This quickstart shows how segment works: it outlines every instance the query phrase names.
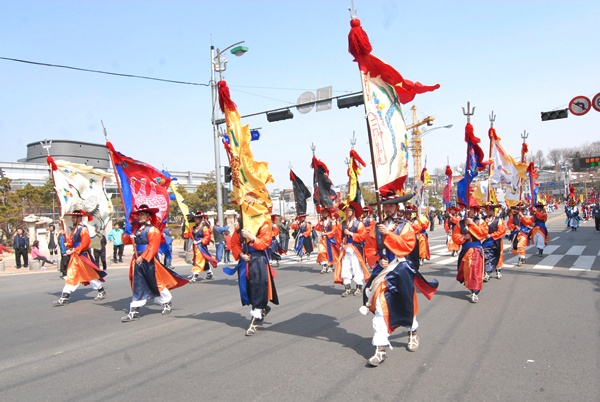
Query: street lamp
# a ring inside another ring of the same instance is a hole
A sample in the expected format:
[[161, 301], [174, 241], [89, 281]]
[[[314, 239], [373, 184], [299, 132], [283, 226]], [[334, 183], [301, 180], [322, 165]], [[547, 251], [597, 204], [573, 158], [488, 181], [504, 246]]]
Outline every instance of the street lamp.
[[215, 77], [215, 72], [219, 72], [219, 79], [222, 80], [222, 74], [226, 69], [227, 60], [221, 55], [226, 51], [231, 49], [231, 53], [238, 57], [243, 55], [248, 51], [247, 47], [241, 45], [245, 41], [241, 41], [227, 47], [222, 51], [214, 47], [211, 43], [211, 84], [212, 106], [212, 122], [214, 142], [215, 170], [217, 201], [217, 219], [222, 225], [223, 221], [223, 196], [221, 187], [220, 156], [220, 136], [218, 130], [217, 117], [217, 83]]
[[421, 137], [422, 137], [427, 134], [438, 129], [443, 129], [441, 128], [448, 129], [449, 129], [453, 127], [453, 124], [448, 124], [450, 125], [436, 127], [422, 131], [421, 133]]

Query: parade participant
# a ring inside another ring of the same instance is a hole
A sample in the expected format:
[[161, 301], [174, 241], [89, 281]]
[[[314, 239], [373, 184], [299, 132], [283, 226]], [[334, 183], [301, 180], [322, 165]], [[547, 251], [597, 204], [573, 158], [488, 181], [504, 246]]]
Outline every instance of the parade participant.
[[279, 266], [279, 262], [282, 258], [280, 254], [285, 252], [281, 249], [279, 243], [279, 228], [276, 222], [278, 215], [273, 213], [271, 216], [272, 239], [269, 248], [269, 262], [275, 261], [277, 266]]
[[237, 268], [238, 281], [242, 306], [251, 305], [251, 322], [245, 333], [246, 337], [256, 334], [257, 326], [263, 323], [265, 318], [272, 308], [267, 303], [279, 304], [277, 293], [274, 282], [275, 272], [269, 264], [267, 252], [272, 240], [271, 223], [267, 220], [261, 225], [256, 235], [244, 230], [240, 221], [238, 221], [232, 240], [231, 246], [234, 259], [240, 261]]
[[[348, 205], [342, 204], [339, 206], [346, 212], [346, 220], [342, 223], [341, 227], [343, 239], [340, 248], [340, 256], [336, 264], [334, 274], [334, 283], [343, 284], [345, 289], [341, 297], [346, 297], [352, 294], [357, 295], [362, 294], [364, 281], [369, 279], [369, 274], [367, 266], [363, 256], [364, 241], [367, 235], [365, 225], [356, 217], [362, 215], [362, 207], [358, 203], [351, 201]], [[353, 279], [356, 285], [356, 289], [352, 293], [351, 284]]]
[[89, 221], [93, 218], [81, 210], [74, 210], [73, 212], [65, 215], [72, 217], [73, 228], [71, 234], [66, 242], [67, 249], [66, 253], [69, 258], [67, 269], [67, 274], [61, 296], [58, 300], [53, 302], [53, 306], [63, 306], [68, 304], [71, 294], [82, 284], [86, 286], [91, 283], [92, 288], [97, 290], [97, 294], [94, 299], [95, 301], [103, 300], [106, 296], [106, 292], [102, 284], [106, 275], [106, 271], [100, 270], [94, 261], [89, 249], [90, 241], [89, 229], [83, 222], [83, 216], [87, 216]]
[[195, 224], [184, 237], [193, 239], [193, 260], [192, 275], [189, 277], [192, 284], [198, 281], [202, 272], [207, 271], [206, 279], [210, 280], [214, 278], [212, 267], [216, 267], [218, 262], [210, 253], [208, 250], [208, 246], [210, 242], [212, 232], [209, 221], [206, 219], [206, 215], [200, 210], [194, 214], [194, 220]]
[[3, 255], [2, 257], [3, 251], [11, 254], [11, 250], [5, 246], [3, 245], [5, 244], [0, 243], [0, 262], [3, 261]]
[[567, 222], [567, 227], [571, 228], [572, 231], [576, 231], [580, 225], [579, 221], [580, 223], [581, 218], [579, 214], [579, 209], [577, 205], [575, 204], [574, 200], [571, 199], [569, 202], [569, 210]]
[[595, 222], [595, 226], [596, 232], [600, 232], [600, 203], [596, 202], [592, 209], [592, 215], [594, 218]]
[[136, 210], [130, 213], [137, 216], [137, 222], [134, 222], [134, 235], [123, 234], [122, 239], [124, 244], [135, 244], [135, 251], [130, 264], [129, 278], [133, 293], [129, 313], [121, 318], [121, 322], [130, 322], [140, 318], [139, 309], [146, 304], [147, 300], [153, 298], [157, 304], [161, 305], [163, 309], [161, 315], [168, 315], [172, 309], [172, 295], [170, 290], [183, 286], [189, 282], [170, 269], [161, 264], [158, 258], [159, 250], [162, 238], [162, 234], [156, 226], [156, 214], [160, 209], [152, 208], [145, 204], [141, 204]]
[[363, 211], [361, 219], [367, 230], [376, 225], [376, 221], [373, 217], [373, 210], [368, 206], [363, 207]]
[[313, 250], [312, 235], [312, 226], [310, 222], [306, 221], [307, 214], [302, 214], [297, 216], [295, 221], [290, 225], [290, 228], [298, 233], [296, 240], [297, 244], [295, 250], [296, 254], [300, 257], [301, 262], [305, 254], [310, 261], [310, 256]]
[[[517, 266], [522, 266], [526, 259], [526, 249], [529, 243], [529, 238], [534, 222], [534, 218], [530, 216], [526, 216], [522, 206], [518, 206], [512, 216], [507, 223], [508, 228], [513, 236], [513, 248], [510, 250], [512, 254], [519, 256]], [[514, 236], [515, 232], [517, 236]]]
[[455, 225], [460, 221], [460, 217], [458, 216], [459, 208], [452, 206], [447, 208], [447, 215], [444, 220], [444, 229], [447, 235], [446, 244], [447, 242], [447, 248], [451, 253], [452, 257], [456, 256], [458, 251], [460, 250], [460, 247], [452, 241], [452, 233]]
[[420, 265], [423, 265], [425, 260], [430, 260], [431, 258], [429, 246], [429, 242], [427, 230], [430, 225], [429, 219], [426, 214], [421, 214], [417, 221], [418, 225], [413, 226], [416, 228], [420, 228], [420, 231], [418, 231], [419, 249]]
[[458, 268], [456, 280], [464, 284], [466, 288], [470, 290], [469, 297], [472, 303], [476, 303], [482, 287], [484, 267], [484, 257], [481, 242], [488, 234], [488, 228], [486, 223], [478, 217], [479, 206], [475, 205], [471, 205], [468, 209], [467, 214], [455, 227], [452, 236], [455, 243], [461, 245], [461, 250], [458, 259]]
[[214, 225], [212, 229], [213, 237], [216, 251], [215, 252], [215, 257], [218, 262], [221, 262], [223, 257], [225, 246], [224, 234], [230, 229], [227, 225], [221, 226], [220, 222], [216, 218], [214, 221]]
[[491, 273], [495, 271], [497, 279], [501, 279], [502, 276], [501, 271], [503, 263], [503, 255], [504, 249], [502, 240], [506, 233], [506, 226], [503, 219], [495, 214], [495, 208], [499, 207], [499, 205], [495, 205], [489, 202], [484, 205], [485, 210], [483, 214], [484, 219], [488, 227], [488, 233], [482, 243], [484, 255], [484, 264], [485, 270], [483, 280], [485, 282], [489, 281]]
[[315, 227], [316, 231], [320, 232], [320, 240], [317, 259], [316, 262], [322, 265], [321, 275], [322, 274], [333, 272], [333, 266], [339, 255], [340, 246], [337, 239], [338, 235], [338, 226], [336, 221], [331, 216], [333, 209], [323, 209], [321, 213], [321, 218]]
[[549, 240], [549, 236], [547, 228], [546, 229], [547, 214], [545, 211], [545, 206], [543, 202], [539, 202], [535, 204], [535, 208], [530, 208], [530, 211], [533, 217], [534, 221], [530, 236], [534, 245], [538, 248], [538, 255], [543, 257], [543, 251], [547, 244]]
[[386, 359], [386, 347], [390, 346], [389, 337], [396, 328], [400, 326], [409, 327], [406, 349], [415, 352], [419, 346], [419, 337], [417, 333], [418, 323], [416, 318], [418, 311], [418, 301], [415, 288], [418, 288], [429, 299], [434, 295], [438, 285], [437, 281], [427, 282], [418, 271], [418, 268], [405, 258], [415, 248], [417, 243], [415, 234], [410, 223], [403, 219], [400, 211], [403, 201], [409, 199], [412, 195], [398, 197], [392, 196], [386, 198], [382, 196], [382, 205], [385, 218], [381, 223], [370, 229], [366, 240], [365, 253], [368, 263], [373, 268], [373, 272], [365, 287], [363, 298], [363, 306], [360, 310], [365, 315], [369, 310], [374, 314], [372, 325], [374, 333], [372, 344], [376, 347], [375, 354], [366, 362], [371, 366], [376, 367]]

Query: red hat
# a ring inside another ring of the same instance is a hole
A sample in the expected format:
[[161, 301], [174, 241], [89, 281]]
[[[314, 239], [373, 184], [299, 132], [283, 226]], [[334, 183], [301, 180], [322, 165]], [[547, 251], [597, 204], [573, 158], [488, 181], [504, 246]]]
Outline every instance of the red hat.
[[71, 212], [64, 215], [67, 216], [77, 216], [81, 217], [85, 216], [88, 217], [88, 220], [91, 221], [93, 220], [93, 216], [90, 214], [84, 211], [80, 210], [75, 210]]
[[303, 217], [305, 217], [309, 215], [305, 213], [304, 214], [300, 214], [296, 216], [296, 219]]
[[352, 201], [347, 205], [344, 203], [340, 204], [339, 207], [340, 210], [344, 210], [348, 207], [352, 208], [354, 210], [355, 214], [355, 216], [359, 216], [362, 215], [363, 210], [361, 206], [361, 205], [354, 201]]
[[373, 214], [373, 210], [368, 206], [365, 206], [363, 209], [362, 213], [368, 213], [369, 215]]
[[194, 214], [194, 218], [206, 218], [206, 214], [203, 211], [199, 210]]

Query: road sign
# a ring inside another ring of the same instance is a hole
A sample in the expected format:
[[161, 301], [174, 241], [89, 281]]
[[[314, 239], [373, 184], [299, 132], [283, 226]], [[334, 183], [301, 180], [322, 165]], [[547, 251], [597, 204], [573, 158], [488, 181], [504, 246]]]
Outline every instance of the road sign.
[[599, 93], [595, 95], [592, 100], [592, 106], [596, 111], [600, 112], [600, 93]]
[[595, 157], [591, 157], [579, 158], [579, 167], [581, 168], [600, 167], [600, 156], [593, 156]]
[[569, 105], [569, 109], [571, 113], [577, 116], [582, 116], [589, 112], [591, 107], [591, 103], [590, 99], [584, 96], [577, 96], [570, 101]]

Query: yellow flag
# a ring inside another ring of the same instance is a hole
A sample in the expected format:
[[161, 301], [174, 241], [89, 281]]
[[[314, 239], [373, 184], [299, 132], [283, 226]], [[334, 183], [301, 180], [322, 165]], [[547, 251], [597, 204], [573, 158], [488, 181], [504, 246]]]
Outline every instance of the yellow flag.
[[188, 221], [189, 207], [185, 201], [183, 197], [178, 191], [173, 181], [170, 182], [170, 188], [174, 195], [175, 195], [177, 204], [183, 215], [185, 224], [185, 231], [188, 232], [192, 225], [192, 223]]
[[268, 163], [255, 161], [253, 155], [250, 144], [251, 140], [251, 134], [248, 125], [242, 125], [239, 112], [229, 97], [229, 92], [225, 81], [219, 81], [219, 100], [226, 119], [227, 133], [230, 143], [226, 147], [230, 161], [232, 180], [232, 191], [231, 202], [239, 206], [243, 221], [243, 228], [255, 235], [266, 220], [271, 222], [272, 204], [266, 185], [274, 181], [268, 169]]

